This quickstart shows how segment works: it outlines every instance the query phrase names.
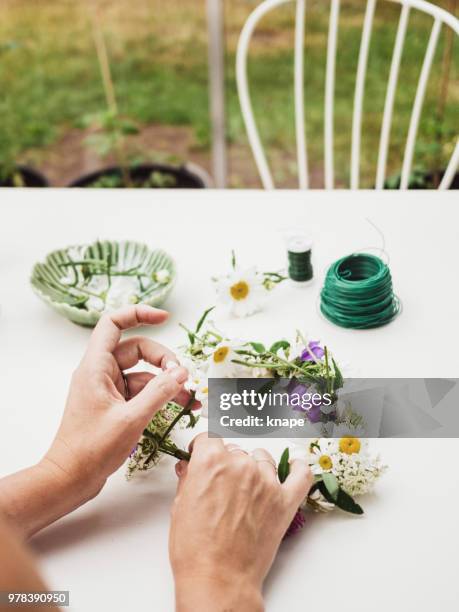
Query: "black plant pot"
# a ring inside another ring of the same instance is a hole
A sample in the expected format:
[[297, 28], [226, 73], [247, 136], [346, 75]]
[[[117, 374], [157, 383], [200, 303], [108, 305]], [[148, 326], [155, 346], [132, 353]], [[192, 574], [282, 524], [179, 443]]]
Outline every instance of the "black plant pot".
[[[184, 188], [188, 189], [201, 188], [206, 188], [206, 184], [202, 177], [183, 166], [177, 167], [159, 164], [144, 164], [135, 166], [129, 168], [129, 175], [133, 187], [166, 188]], [[115, 166], [106, 168], [84, 175], [71, 183], [68, 187], [127, 187], [123, 182], [122, 170], [118, 167]], [[156, 172], [160, 179], [157, 184], [146, 184]], [[120, 184], [110, 184], [114, 182]]]
[[[27, 166], [17, 165], [16, 168], [17, 172], [20, 174], [25, 187], [30, 187], [37, 188], [48, 187], [49, 185], [48, 181], [45, 176], [38, 171], [34, 169]], [[12, 178], [5, 179], [7, 180], [0, 181], [0, 187], [16, 187]]]

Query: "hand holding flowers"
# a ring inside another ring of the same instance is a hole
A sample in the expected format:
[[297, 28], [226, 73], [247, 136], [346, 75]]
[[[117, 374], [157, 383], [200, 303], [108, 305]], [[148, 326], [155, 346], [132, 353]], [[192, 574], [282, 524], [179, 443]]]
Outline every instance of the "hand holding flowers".
[[[184, 390], [183, 385], [189, 373], [182, 367], [168, 368], [169, 363], [178, 364], [174, 353], [165, 347], [143, 336], [135, 336], [121, 341], [122, 330], [145, 324], [154, 325], [167, 320], [167, 312], [142, 305], [125, 308], [103, 316], [93, 332], [86, 352], [72, 379], [65, 410], [59, 429], [49, 450], [38, 464], [2, 479], [0, 490], [0, 510], [28, 536], [97, 495], [108, 477], [123, 464], [145, 428], [155, 414], [169, 401], [187, 404], [190, 396]], [[134, 372], [123, 376], [123, 371], [132, 367], [141, 359], [157, 367], [159, 372], [156, 376], [149, 372]]]
[[[278, 340], [268, 348], [258, 341], [236, 341], [228, 338], [208, 321], [212, 307], [203, 314], [194, 331], [185, 327], [188, 337], [188, 344], [181, 348], [179, 359], [189, 372], [186, 387], [206, 415], [209, 378], [243, 378], [290, 378], [290, 394], [313, 387], [321, 392], [328, 392], [335, 400], [333, 407], [321, 405], [305, 412], [310, 423], [322, 424], [325, 432], [332, 432], [357, 430], [355, 417], [347, 408], [341, 412], [336, 407], [337, 393], [343, 385], [343, 376], [334, 358], [316, 341], [309, 341], [298, 331], [293, 342]], [[378, 459], [370, 456], [367, 442], [348, 434], [338, 440], [325, 438], [309, 441], [303, 446], [302, 455], [314, 474], [314, 483], [308, 496], [303, 501], [288, 532], [293, 533], [304, 524], [304, 511], [307, 507], [317, 511], [329, 511], [336, 507], [353, 514], [362, 514], [363, 510], [352, 497], [368, 493], [385, 468]], [[136, 471], [149, 469], [157, 463], [162, 452], [188, 461], [192, 455], [176, 446], [172, 438], [174, 426], [182, 423], [192, 428], [198, 420], [192, 410], [195, 405], [192, 400], [184, 409], [172, 401], [156, 415], [146, 428], [129, 462], [127, 476], [131, 477]], [[279, 479], [281, 483], [287, 478], [290, 468], [290, 451], [286, 448], [279, 465]], [[292, 461], [298, 456], [298, 445], [292, 455]]]
[[272, 563], [283, 536], [312, 483], [312, 475], [306, 463], [301, 458], [292, 462], [289, 475], [282, 484], [278, 480], [273, 459], [264, 449], [258, 449], [249, 454], [234, 445], [224, 445], [221, 439], [208, 438], [207, 434], [201, 434], [193, 441], [190, 463], [181, 462], [176, 466], [179, 479], [176, 499], [173, 506], [169, 544], [170, 558], [176, 584], [177, 611], [215, 609], [215, 601], [221, 609], [236, 609], [240, 612], [254, 612], [263, 610], [261, 587]]

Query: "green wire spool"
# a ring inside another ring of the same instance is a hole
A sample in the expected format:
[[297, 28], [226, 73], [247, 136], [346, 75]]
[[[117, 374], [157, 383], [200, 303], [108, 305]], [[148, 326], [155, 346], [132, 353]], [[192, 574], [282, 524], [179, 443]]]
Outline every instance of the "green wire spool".
[[309, 283], [313, 277], [313, 269], [311, 259], [311, 254], [312, 244], [304, 235], [293, 235], [287, 240], [288, 270], [289, 279], [297, 283]]
[[327, 272], [324, 285], [321, 292], [320, 310], [325, 317], [333, 323], [344, 328], [361, 329], [368, 329], [382, 326], [393, 320], [400, 311], [400, 302], [393, 292], [392, 280], [389, 268], [378, 256], [362, 253], [343, 257], [331, 265]]

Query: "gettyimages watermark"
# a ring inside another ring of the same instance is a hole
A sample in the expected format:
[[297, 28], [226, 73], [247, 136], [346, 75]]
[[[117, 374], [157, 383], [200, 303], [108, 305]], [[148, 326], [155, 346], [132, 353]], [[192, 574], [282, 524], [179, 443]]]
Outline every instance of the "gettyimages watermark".
[[347, 379], [339, 390], [323, 388], [323, 381], [303, 383], [295, 379], [225, 378], [209, 378], [209, 435], [225, 437], [267, 437], [280, 438], [339, 437], [350, 435], [369, 438], [418, 437], [459, 437], [459, 379], [400, 379]]

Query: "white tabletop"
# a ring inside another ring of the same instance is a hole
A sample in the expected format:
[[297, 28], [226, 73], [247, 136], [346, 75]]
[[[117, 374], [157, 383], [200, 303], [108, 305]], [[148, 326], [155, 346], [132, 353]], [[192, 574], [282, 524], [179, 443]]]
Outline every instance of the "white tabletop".
[[[218, 320], [218, 325], [234, 337], [268, 341], [292, 334], [297, 327], [329, 346], [348, 374], [373, 377], [458, 377], [457, 347], [459, 342], [457, 270], [459, 235], [459, 210], [456, 193], [378, 192], [137, 191], [48, 190], [0, 191], [0, 369], [2, 381], [2, 424], [0, 428], [0, 470], [3, 475], [37, 460], [46, 449], [59, 422], [72, 369], [78, 364], [90, 332], [59, 317], [34, 296], [27, 281], [33, 264], [55, 248], [102, 239], [134, 239], [168, 250], [178, 262], [178, 283], [166, 305], [173, 315], [164, 327], [144, 331], [172, 348], [184, 341], [178, 323], [192, 324], [215, 301], [210, 277], [228, 269], [231, 249], [235, 249], [241, 263], [269, 270], [284, 267], [286, 251], [281, 232], [291, 226], [303, 228], [313, 239], [314, 284], [302, 290], [285, 283], [273, 292], [263, 312], [244, 320]], [[451, 612], [459, 607], [459, 588], [456, 575], [457, 562], [459, 482], [457, 475], [457, 440], [373, 440], [390, 468], [372, 497], [362, 500], [366, 515], [359, 520], [337, 512], [328, 516], [312, 515], [304, 532], [284, 543], [266, 585], [267, 612], [316, 610], [350, 612], [400, 610], [421, 612], [434, 609]], [[121, 469], [95, 500], [41, 533], [32, 541], [51, 587], [71, 591], [71, 610], [83, 612], [139, 610], [173, 611], [173, 589], [167, 554], [168, 515], [175, 488], [172, 461], [165, 459], [156, 470], [127, 484]], [[385, 328], [362, 332], [341, 329], [324, 320], [318, 312], [318, 297], [327, 266], [341, 256], [367, 247], [382, 248], [382, 240], [367, 218], [383, 232], [396, 292], [403, 302], [403, 313]], [[285, 442], [270, 439], [264, 445], [278, 456]]]

